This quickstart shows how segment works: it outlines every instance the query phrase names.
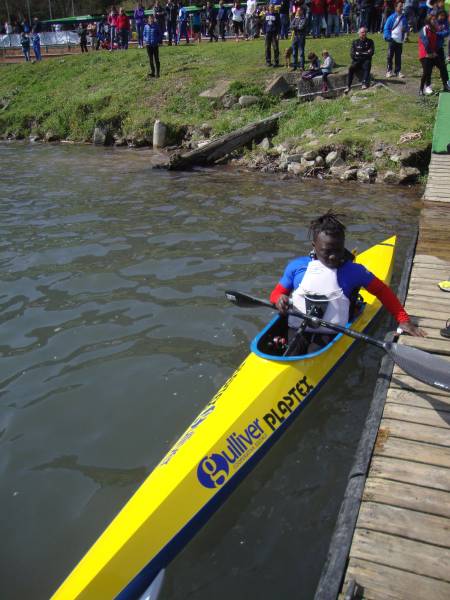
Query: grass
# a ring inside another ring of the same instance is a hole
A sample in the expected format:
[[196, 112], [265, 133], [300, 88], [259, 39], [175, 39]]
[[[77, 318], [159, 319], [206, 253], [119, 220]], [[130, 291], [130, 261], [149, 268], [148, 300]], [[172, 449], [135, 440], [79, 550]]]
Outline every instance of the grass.
[[[408, 86], [392, 86], [403, 93], [381, 91], [354, 105], [347, 97], [332, 101], [299, 104], [294, 100], [288, 102], [264, 96], [263, 90], [268, 80], [285, 69], [269, 70], [264, 63], [264, 41], [258, 40], [250, 42], [203, 43], [199, 45], [164, 47], [160, 51], [162, 78], [153, 80], [147, 79], [148, 65], [145, 51], [133, 48], [126, 52], [94, 52], [44, 60], [35, 64], [4, 65], [1, 70], [0, 97], [7, 105], [0, 113], [0, 135], [14, 134], [19, 137], [50, 132], [61, 138], [82, 142], [91, 140], [95, 126], [105, 125], [121, 135], [151, 139], [154, 120], [158, 118], [168, 123], [174, 133], [185, 127], [195, 128], [207, 121], [212, 127], [213, 133], [221, 134], [280, 110], [286, 111], [276, 141], [291, 137], [300, 137], [306, 129], [312, 129], [320, 142], [355, 144], [363, 147], [379, 142], [397, 144], [402, 133], [420, 131], [423, 137], [409, 145], [424, 145], [431, 141], [436, 99], [432, 98], [420, 103], [415, 96], [420, 68], [417, 58], [417, 45], [415, 41], [405, 44], [403, 62]], [[246, 109], [235, 108], [228, 110], [216, 107], [210, 100], [198, 97], [200, 92], [212, 86], [220, 79], [230, 79], [232, 93], [257, 95], [260, 99], [259, 103]], [[347, 65], [351, 36], [323, 40], [307, 40], [307, 51], [321, 52], [326, 46], [339, 66]], [[381, 75], [385, 70], [386, 46], [380, 35], [375, 35], [374, 71]], [[375, 118], [375, 122], [363, 124], [358, 122], [369, 117]], [[280, 43], [282, 57], [288, 41]]]

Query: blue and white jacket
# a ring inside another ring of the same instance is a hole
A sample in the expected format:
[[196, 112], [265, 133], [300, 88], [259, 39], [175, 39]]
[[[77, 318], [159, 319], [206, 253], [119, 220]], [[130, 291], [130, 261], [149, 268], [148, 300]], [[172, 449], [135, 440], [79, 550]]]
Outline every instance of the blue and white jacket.
[[395, 11], [394, 13], [390, 15], [386, 21], [383, 32], [384, 38], [387, 42], [388, 41], [392, 40], [392, 33], [394, 26], [401, 27], [402, 29], [402, 42], [406, 35], [409, 30], [408, 22], [406, 16], [403, 14], [399, 16]]
[[152, 24], [146, 24], [144, 28], [143, 37], [144, 42], [146, 46], [156, 47], [161, 43], [162, 39], [161, 31], [159, 26], [156, 21]]

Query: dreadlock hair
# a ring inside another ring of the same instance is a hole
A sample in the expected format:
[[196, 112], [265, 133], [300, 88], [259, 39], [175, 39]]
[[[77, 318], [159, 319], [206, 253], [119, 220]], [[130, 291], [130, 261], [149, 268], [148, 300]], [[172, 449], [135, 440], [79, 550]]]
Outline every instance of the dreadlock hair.
[[331, 236], [338, 237], [345, 237], [345, 225], [338, 219], [341, 215], [330, 210], [328, 212], [314, 220], [310, 224], [308, 238], [314, 240], [318, 234], [323, 232]]

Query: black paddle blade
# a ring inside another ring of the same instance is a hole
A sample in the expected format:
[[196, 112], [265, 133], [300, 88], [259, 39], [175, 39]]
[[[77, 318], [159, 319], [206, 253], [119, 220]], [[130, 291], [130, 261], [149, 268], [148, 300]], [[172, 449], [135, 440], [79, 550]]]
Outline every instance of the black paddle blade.
[[446, 362], [438, 357], [432, 354], [410, 346], [401, 345], [394, 343], [385, 343], [385, 349], [395, 363], [406, 373], [419, 380], [427, 384], [442, 390], [450, 391], [450, 363]]
[[264, 306], [274, 308], [270, 302], [263, 300], [235, 291], [226, 291], [225, 294], [227, 299], [235, 304], [240, 307], [245, 308], [253, 308], [257, 306]]

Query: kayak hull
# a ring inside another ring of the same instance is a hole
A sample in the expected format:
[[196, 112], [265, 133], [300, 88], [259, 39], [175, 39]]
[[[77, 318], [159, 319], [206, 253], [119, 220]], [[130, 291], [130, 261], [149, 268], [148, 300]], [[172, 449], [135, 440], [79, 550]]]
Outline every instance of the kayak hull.
[[[339, 333], [329, 345], [317, 352], [297, 359], [269, 356], [259, 350], [258, 342], [274, 321], [252, 342], [250, 354], [161, 461], [54, 595], [54, 599], [138, 598], [160, 570], [164, 568], [282, 434], [344, 359], [356, 341]], [[386, 283], [390, 281], [396, 238], [391, 238], [367, 250], [357, 259]], [[363, 308], [351, 327], [358, 331], [364, 331], [379, 310], [380, 302], [363, 290]]]

